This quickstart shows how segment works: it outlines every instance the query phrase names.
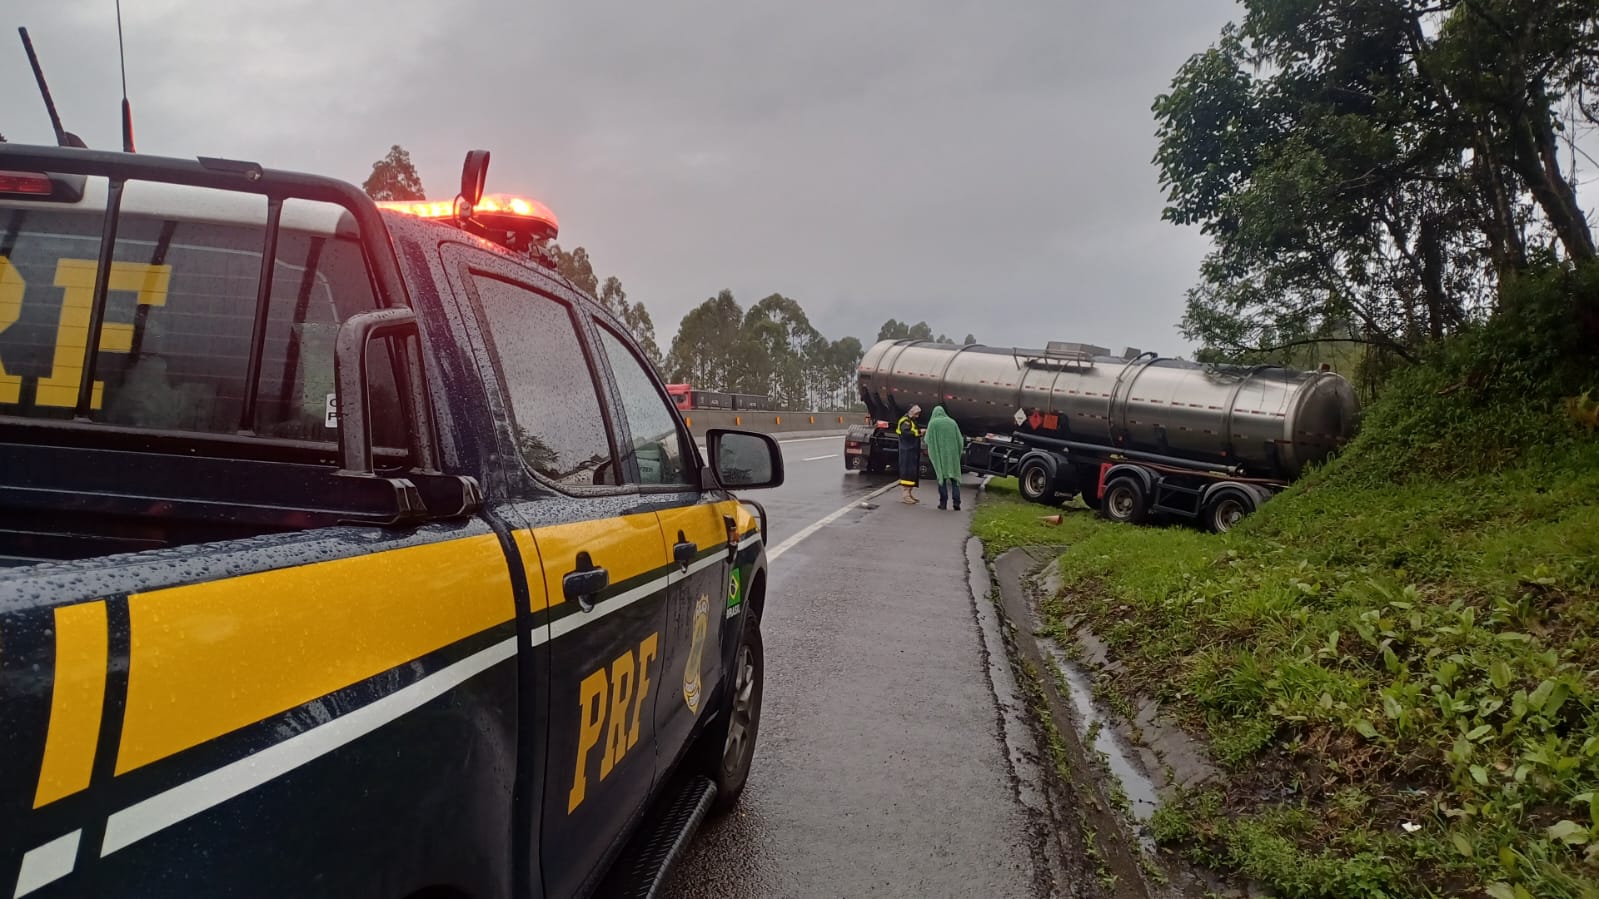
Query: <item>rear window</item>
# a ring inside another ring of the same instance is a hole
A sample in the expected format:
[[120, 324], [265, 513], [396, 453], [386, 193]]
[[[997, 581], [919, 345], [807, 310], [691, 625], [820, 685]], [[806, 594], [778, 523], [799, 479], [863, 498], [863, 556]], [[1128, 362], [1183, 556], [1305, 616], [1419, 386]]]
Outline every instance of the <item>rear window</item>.
[[[264, 229], [260, 226], [219, 224], [124, 211], [120, 219], [90, 412], [93, 422], [147, 429], [233, 435], [240, 429]], [[8, 208], [0, 204], [0, 415], [37, 420], [71, 420], [81, 383], [103, 214], [80, 209]], [[260, 436], [331, 444], [336, 436], [333, 369], [334, 338], [340, 321], [376, 306], [359, 245], [352, 239], [285, 229], [280, 232], [254, 430]], [[405, 445], [394, 376], [384, 345], [372, 345], [369, 364], [374, 442], [387, 448]]]

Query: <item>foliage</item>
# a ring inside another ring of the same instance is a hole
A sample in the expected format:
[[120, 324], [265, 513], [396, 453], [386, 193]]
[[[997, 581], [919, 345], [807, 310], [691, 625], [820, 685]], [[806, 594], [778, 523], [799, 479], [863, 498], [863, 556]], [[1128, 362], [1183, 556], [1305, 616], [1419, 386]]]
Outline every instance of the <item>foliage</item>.
[[659, 373], [664, 372], [664, 361], [656, 338], [653, 320], [642, 301], [630, 302], [619, 278], [611, 275], [601, 282], [594, 271], [588, 251], [582, 245], [568, 251], [553, 243], [548, 251], [553, 258], [558, 272], [580, 290], [594, 299], [617, 319], [638, 343], [647, 361]]
[[745, 311], [727, 289], [685, 314], [668, 355], [667, 369], [674, 379], [713, 389], [768, 396], [775, 408], [805, 408], [829, 411], [851, 409], [856, 401], [853, 392], [855, 370], [864, 352], [859, 340], [851, 336], [830, 342], [814, 328], [797, 300], [773, 293]]
[[1594, 258], [1593, 240], [1560, 161], [1561, 111], [1594, 86], [1599, 40], [1594, 0], [1338, 0], [1245, 0], [1243, 22], [1225, 27], [1216, 45], [1189, 59], [1154, 105], [1160, 145], [1155, 159], [1170, 202], [1163, 216], [1176, 224], [1198, 224], [1215, 244], [1190, 295], [1181, 330], [1220, 357], [1269, 355], [1313, 341], [1363, 342], [1380, 348], [1383, 356], [1415, 361], [1419, 348], [1481, 321], [1494, 309], [1499, 285], [1536, 263], [1535, 241], [1545, 233], [1574, 261]]
[[372, 164], [372, 171], [362, 186], [365, 193], [375, 201], [405, 201], [426, 199], [424, 188], [407, 151], [399, 145], [392, 145], [386, 156]]
[[1570, 401], [1599, 387], [1591, 350], [1568, 344], [1573, 299], [1599, 286], [1593, 267], [1559, 266], [1521, 278], [1492, 322], [1463, 331], [1393, 383], [1346, 452], [1219, 538], [1188, 527], [1131, 528], [1064, 513], [1060, 527], [1040, 527], [1038, 507], [986, 495], [975, 522], [1002, 546], [1039, 540], [1069, 544], [1059, 562], [1066, 592], [1045, 602], [1046, 622], [1059, 632], [1068, 614], [1084, 619], [1121, 667], [1120, 688], [1146, 693], [1212, 738], [1213, 753], [1229, 770], [1227, 781], [1184, 797], [1156, 818], [1156, 836], [1201, 861], [1241, 872], [1286, 896], [1599, 896], [1599, 546], [1599, 442], [1569, 415]]
[[1083, 522], [1071, 521], [1066, 528], [1048, 526], [1042, 521], [1046, 514], [1043, 507], [1024, 502], [1020, 499], [1015, 478], [990, 478], [982, 488], [983, 500], [978, 503], [973, 516], [972, 532], [983, 540], [985, 551], [994, 557], [1017, 547], [1063, 545], [1085, 532], [1080, 527]]

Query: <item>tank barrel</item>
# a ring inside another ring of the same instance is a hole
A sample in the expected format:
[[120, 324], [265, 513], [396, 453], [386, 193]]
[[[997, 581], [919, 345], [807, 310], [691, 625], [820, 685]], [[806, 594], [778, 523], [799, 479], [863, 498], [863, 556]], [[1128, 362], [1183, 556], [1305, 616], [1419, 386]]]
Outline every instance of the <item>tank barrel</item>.
[[1333, 372], [1305, 372], [1273, 366], [1237, 366], [1201, 364], [1128, 348], [1120, 357], [1090, 344], [1053, 342], [1042, 349], [955, 346], [915, 340], [881, 341], [865, 352], [858, 372], [861, 397], [875, 418], [893, 420], [911, 407], [943, 405], [968, 436], [1015, 433], [1122, 451], [1271, 478], [1293, 479], [1307, 466], [1324, 460], [1352, 437], [1358, 420], [1359, 404], [1349, 382]]

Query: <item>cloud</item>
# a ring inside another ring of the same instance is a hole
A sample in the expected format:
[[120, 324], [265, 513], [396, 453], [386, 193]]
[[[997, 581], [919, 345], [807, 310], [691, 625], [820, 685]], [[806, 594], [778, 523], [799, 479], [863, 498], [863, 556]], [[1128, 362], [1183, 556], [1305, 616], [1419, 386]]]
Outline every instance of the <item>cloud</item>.
[[[291, 2], [275, 4], [270, 16], [243, 4], [124, 0], [129, 77], [142, 151], [179, 155], [228, 155], [359, 180], [392, 142], [407, 146], [434, 194], [449, 191], [466, 148], [492, 149], [491, 189], [537, 194], [561, 215], [564, 245], [586, 245], [602, 273], [619, 275], [632, 298], [646, 301], [666, 338], [692, 305], [728, 286], [747, 304], [775, 291], [798, 298], [824, 334], [872, 339], [886, 318], [929, 321], [937, 330], [1007, 345], [1058, 338], [1186, 351], [1174, 328], [1205, 244], [1196, 234], [1161, 223], [1150, 104], [1186, 56], [1207, 46], [1236, 8], [1230, 0], [1104, 3], [1083, 0], [786, 2], [574, 3]], [[116, 34], [109, 6], [23, 0], [15, 18], [30, 27], [67, 125], [96, 146], [117, 146]], [[13, 89], [0, 98], [0, 130], [13, 140], [49, 141], [48, 123], [33, 92]], [[0, 45], [0, 75], [17, 87], [32, 84], [20, 47]]]

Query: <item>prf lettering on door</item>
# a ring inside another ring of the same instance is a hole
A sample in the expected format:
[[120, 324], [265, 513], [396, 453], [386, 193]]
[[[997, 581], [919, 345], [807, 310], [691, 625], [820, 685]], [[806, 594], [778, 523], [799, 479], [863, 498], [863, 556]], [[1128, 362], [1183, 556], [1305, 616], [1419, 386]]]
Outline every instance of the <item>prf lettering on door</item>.
[[590, 757], [594, 749], [599, 748], [598, 779], [603, 782], [640, 739], [646, 699], [651, 685], [650, 668], [658, 653], [658, 632], [645, 637], [635, 651], [625, 651], [608, 666], [597, 669], [582, 680], [579, 686], [579, 734], [572, 786], [569, 795], [569, 814], [582, 804], [585, 798]]
[[[38, 379], [35, 401], [36, 406], [75, 408], [83, 372], [84, 351], [87, 345], [98, 261], [90, 259], [59, 259], [53, 284], [63, 291], [55, 340], [52, 373]], [[108, 277], [108, 292], [134, 292], [140, 305], [161, 306], [166, 302], [171, 277], [171, 266], [113, 261]], [[26, 285], [16, 267], [6, 257], [0, 257], [0, 335], [20, 319]], [[124, 353], [132, 350], [134, 326], [126, 323], [103, 322], [99, 344], [99, 351]], [[9, 372], [0, 356], [0, 404], [17, 404], [21, 397], [22, 376]], [[102, 407], [104, 383], [96, 380], [92, 390], [91, 407], [97, 409]]]

